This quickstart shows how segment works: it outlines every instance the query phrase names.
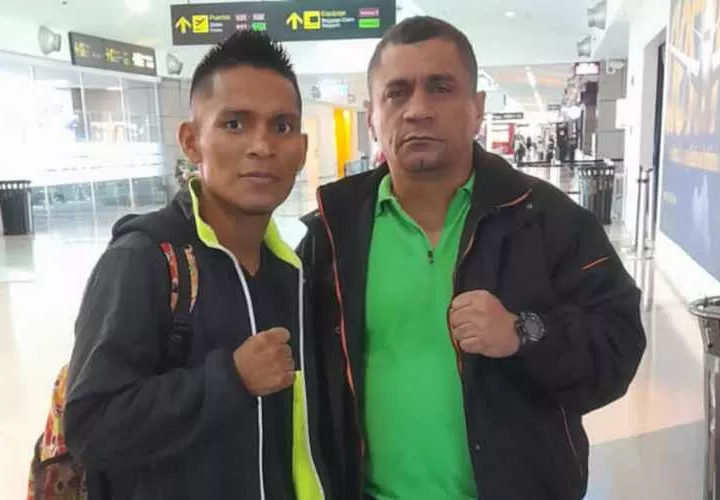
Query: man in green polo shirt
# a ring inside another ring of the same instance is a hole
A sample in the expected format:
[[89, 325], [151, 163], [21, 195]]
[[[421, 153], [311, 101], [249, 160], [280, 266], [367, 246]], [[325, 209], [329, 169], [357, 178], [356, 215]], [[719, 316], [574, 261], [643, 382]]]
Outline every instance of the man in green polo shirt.
[[368, 68], [370, 130], [388, 161], [378, 169], [319, 188], [319, 212], [307, 218], [308, 234], [300, 248], [312, 297], [312, 319], [322, 389], [315, 409], [323, 428], [320, 447], [331, 483], [328, 496], [344, 500], [581, 500], [587, 487], [588, 441], [582, 426], [582, 416], [622, 396], [634, 374], [646, 343], [639, 313], [639, 293], [596, 219], [552, 186], [514, 170], [506, 161], [481, 149], [474, 141], [484, 114], [484, 94], [476, 92], [478, 69], [471, 43], [458, 29], [438, 19], [415, 16], [389, 29], [377, 47]]

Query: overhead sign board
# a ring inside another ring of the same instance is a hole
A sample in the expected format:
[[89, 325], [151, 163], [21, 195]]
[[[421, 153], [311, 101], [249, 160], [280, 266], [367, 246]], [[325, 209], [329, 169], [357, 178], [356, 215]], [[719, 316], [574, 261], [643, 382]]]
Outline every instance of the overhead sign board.
[[151, 48], [120, 42], [74, 32], [69, 32], [71, 58], [74, 65], [153, 76], [157, 75], [155, 50]]
[[590, 76], [599, 75], [601, 70], [600, 63], [596, 62], [582, 62], [574, 64], [574, 76]]
[[380, 38], [396, 21], [396, 0], [352, 0], [341, 2], [330, 0], [313, 0], [303, 1], [295, 0], [279, 2], [202, 3], [171, 5], [171, 20], [174, 45], [200, 45], [220, 43], [239, 30], [249, 30], [267, 32], [270, 37], [280, 41], [335, 40], [373, 38]]
[[519, 121], [524, 119], [524, 112], [502, 112], [500, 113], [493, 113], [491, 118], [495, 121]]

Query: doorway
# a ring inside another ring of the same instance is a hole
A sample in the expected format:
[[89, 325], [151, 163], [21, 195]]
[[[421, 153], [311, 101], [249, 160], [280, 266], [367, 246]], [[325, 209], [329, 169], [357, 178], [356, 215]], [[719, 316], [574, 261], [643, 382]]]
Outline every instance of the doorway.
[[657, 60], [657, 77], [655, 107], [653, 150], [652, 168], [653, 166], [652, 184], [650, 187], [650, 220], [649, 231], [650, 241], [655, 241], [656, 231], [660, 201], [660, 185], [662, 158], [663, 123], [664, 109], [664, 92], [666, 59], [666, 42], [662, 42], [658, 47]]

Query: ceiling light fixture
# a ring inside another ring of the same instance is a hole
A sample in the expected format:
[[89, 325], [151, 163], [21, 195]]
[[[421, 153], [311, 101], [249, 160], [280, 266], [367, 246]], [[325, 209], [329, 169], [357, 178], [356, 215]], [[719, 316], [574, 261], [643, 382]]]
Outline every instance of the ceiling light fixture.
[[169, 52], [166, 57], [166, 62], [168, 73], [171, 75], [178, 75], [182, 72], [183, 66], [183, 62], [175, 55]]
[[595, 28], [603, 30], [607, 27], [607, 0], [603, 0], [592, 8], [588, 8], [587, 12], [588, 18], [588, 26], [591, 28]]
[[526, 70], [527, 78], [530, 85], [533, 89], [537, 89], [537, 81], [535, 76], [530, 67], [527, 67]]
[[579, 57], [591, 57], [592, 53], [592, 37], [593, 36], [589, 35], [582, 39], [577, 45], [577, 53]]
[[61, 35], [52, 31], [52, 30], [45, 26], [40, 26], [38, 30], [38, 42], [40, 49], [43, 54], [47, 55], [53, 52], [58, 52], [61, 48]]
[[537, 106], [538, 106], [540, 111], [543, 111], [545, 108], [544, 103], [538, 91], [536, 90], [535, 89], [534, 94], [535, 99]]
[[515, 18], [517, 14], [516, 13], [515, 11], [510, 10], [505, 12], [505, 16], [510, 19], [511, 19]]
[[138, 15], [146, 13], [150, 8], [150, 0], [124, 0], [125, 7], [130, 13], [134, 15]]

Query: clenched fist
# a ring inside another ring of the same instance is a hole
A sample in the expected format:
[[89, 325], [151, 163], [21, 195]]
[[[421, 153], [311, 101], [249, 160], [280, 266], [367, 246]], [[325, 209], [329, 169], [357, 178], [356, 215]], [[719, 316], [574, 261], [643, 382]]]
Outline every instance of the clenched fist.
[[460, 294], [452, 302], [449, 315], [449, 320], [453, 339], [458, 343], [463, 352], [474, 354], [478, 354], [491, 358], [505, 358], [516, 354], [520, 347], [520, 338], [516, 331], [515, 326], [517, 316], [508, 311], [498, 299], [487, 291], [478, 290]]
[[292, 355], [292, 351], [289, 345], [290, 333], [286, 328], [274, 328], [249, 338], [234, 352], [233, 356], [236, 369], [249, 393], [255, 396], [264, 396], [276, 393], [293, 385], [295, 365]]

